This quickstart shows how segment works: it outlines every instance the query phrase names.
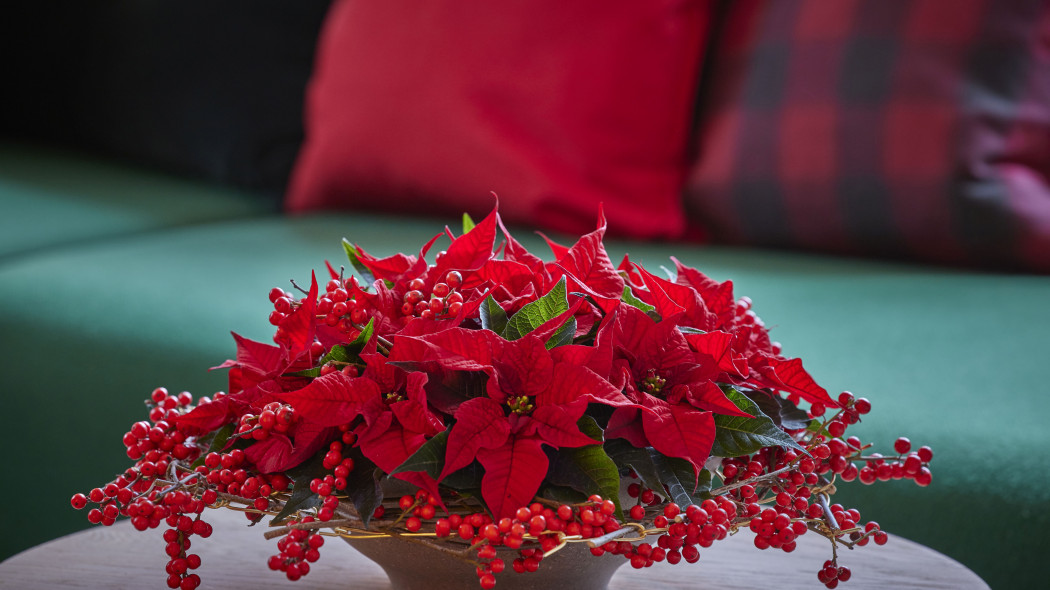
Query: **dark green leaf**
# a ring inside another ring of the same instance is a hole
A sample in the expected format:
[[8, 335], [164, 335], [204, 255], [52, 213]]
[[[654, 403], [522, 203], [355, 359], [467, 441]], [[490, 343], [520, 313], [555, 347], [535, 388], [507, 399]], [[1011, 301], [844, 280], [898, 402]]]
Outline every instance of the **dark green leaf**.
[[812, 420], [806, 411], [799, 408], [788, 400], [777, 396], [777, 399], [780, 403], [780, 411], [779, 415], [780, 421], [780, 425], [784, 428], [790, 430], [799, 430], [807, 428], [809, 424]]
[[326, 472], [323, 465], [323, 459], [328, 449], [322, 449], [307, 461], [294, 468], [290, 469], [286, 474], [293, 480], [292, 494], [282, 509], [271, 521], [271, 525], [280, 525], [290, 516], [301, 510], [305, 510], [318, 507], [322, 502], [319, 496], [310, 490], [310, 482], [316, 478], [323, 477]]
[[507, 327], [508, 319], [506, 312], [490, 294], [483, 301], [479, 309], [480, 318], [483, 328], [490, 330], [498, 334], [502, 334]]
[[685, 326], [678, 326], [679, 333], [688, 334], [703, 334], [707, 333], [706, 331], [699, 329], [691, 327]]
[[199, 457], [191, 466], [195, 468], [203, 464], [207, 455], [212, 452], [217, 452], [223, 450], [235, 429], [235, 425], [231, 423], [224, 425], [224, 426], [212, 434], [208, 450]]
[[374, 333], [374, 318], [370, 318], [368, 322], [354, 340], [346, 345], [334, 345], [319, 362], [319, 366], [313, 368], [292, 373], [290, 375], [299, 377], [316, 378], [321, 377], [321, 367], [331, 362], [343, 366], [357, 363], [361, 363], [360, 354]]
[[623, 518], [619, 512], [619, 498], [620, 478], [617, 466], [600, 444], [571, 448], [562, 448], [549, 453], [551, 460], [546, 479], [551, 484], [569, 487], [586, 495], [597, 494], [606, 499], [612, 499], [617, 505], [618, 517]]
[[577, 422], [578, 427], [582, 433], [600, 443], [604, 441], [604, 431], [592, 416], [585, 414]]
[[356, 247], [344, 238], [342, 242], [344, 249], [351, 264], [362, 279], [369, 285], [373, 283], [375, 279], [373, 275], [366, 265], [364, 265], [360, 258], [360, 253]]
[[464, 212], [462, 221], [463, 229], [463, 234], [469, 233], [476, 225], [468, 213]]
[[546, 341], [545, 346], [548, 350], [560, 346], [572, 344], [576, 332], [577, 324], [575, 317], [569, 317], [567, 321]]
[[788, 400], [767, 390], [757, 390], [741, 389], [740, 392], [757, 404], [761, 412], [772, 419], [775, 424], [787, 430], [799, 430], [807, 428], [811, 419], [805, 411], [800, 409]]
[[[544, 296], [524, 306], [510, 318], [501, 335], [508, 340], [516, 340], [534, 330], [546, 322], [569, 310], [566, 286], [566, 280], [563, 276], [560, 281]], [[552, 343], [565, 343], [567, 333], [570, 343], [575, 331], [575, 320], [571, 318], [547, 341], [547, 348], [553, 348]]]
[[702, 501], [711, 485], [711, 473], [701, 469], [698, 482], [691, 464], [683, 459], [666, 457], [651, 448], [637, 448], [621, 439], [613, 439], [605, 443], [605, 449], [617, 464], [633, 469], [642, 481], [643, 485], [661, 495], [670, 495], [670, 499], [683, 507]]
[[623, 471], [633, 470], [642, 481], [643, 486], [659, 492], [663, 490], [661, 479], [653, 459], [654, 451], [649, 448], [641, 448], [635, 447], [623, 439], [612, 439], [604, 443], [604, 448], [606, 452]]
[[346, 491], [358, 514], [367, 528], [377, 506], [381, 504], [383, 497], [381, 486], [381, 481], [385, 475], [372, 461], [368, 459], [355, 446], [348, 455], [354, 460], [354, 468], [347, 477], [347, 486]]
[[320, 377], [321, 367], [316, 367], [314, 368], [308, 369], [285, 374], [286, 376], [297, 377], [312, 378], [316, 378]]
[[440, 484], [458, 491], [461, 496], [468, 495], [480, 496], [481, 481], [484, 471], [479, 462], [475, 460], [467, 466], [459, 470], [448, 475]]
[[449, 432], [447, 430], [439, 433], [425, 442], [417, 451], [392, 471], [391, 475], [406, 472], [425, 472], [435, 479], [439, 477], [444, 467], [446, 446]]
[[588, 495], [569, 487], [552, 485], [545, 485], [539, 491], [538, 496], [557, 502], [568, 504], [582, 503], [587, 500]]
[[666, 457], [654, 452], [653, 459], [660, 478], [671, 500], [683, 508], [692, 504], [700, 504], [704, 498], [703, 493], [710, 490], [711, 482], [711, 473], [703, 468], [699, 473], [699, 477], [694, 473], [693, 466], [687, 461], [677, 458]]
[[344, 359], [338, 359], [343, 362], [354, 362], [359, 360], [359, 355], [372, 337], [374, 333], [374, 318], [370, 318], [368, 322], [353, 341], [344, 347], [339, 347], [345, 349], [344, 352], [348, 356]]
[[755, 402], [735, 389], [730, 388], [726, 392], [728, 398], [743, 411], [754, 416], [753, 418], [719, 415], [715, 415], [716, 434], [711, 452], [712, 456], [733, 457], [751, 454], [764, 447], [777, 446], [794, 449], [805, 452], [796, 442], [763, 413]]
[[662, 319], [654, 306], [648, 304], [634, 296], [633, 292], [630, 285], [625, 285], [622, 297], [622, 301], [627, 304], [637, 308], [644, 312], [654, 320], [658, 322]]

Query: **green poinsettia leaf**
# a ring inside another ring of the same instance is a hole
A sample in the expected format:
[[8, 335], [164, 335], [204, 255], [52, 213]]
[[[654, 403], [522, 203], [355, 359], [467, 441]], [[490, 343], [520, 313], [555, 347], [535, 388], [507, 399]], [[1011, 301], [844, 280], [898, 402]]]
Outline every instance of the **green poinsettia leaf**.
[[677, 330], [683, 334], [706, 334], [707, 332], [703, 330], [691, 327], [685, 326], [677, 326]]
[[623, 302], [636, 308], [644, 312], [654, 320], [658, 322], [662, 319], [661, 318], [655, 307], [640, 300], [634, 295], [630, 285], [625, 285], [622, 297]]
[[294, 376], [312, 378], [317, 378], [321, 376], [321, 368], [329, 363], [335, 363], [342, 366], [361, 362], [360, 354], [374, 333], [374, 318], [370, 318], [368, 322], [352, 342], [346, 345], [335, 345], [321, 358], [317, 367], [288, 374]]
[[624, 473], [632, 469], [641, 480], [644, 486], [658, 492], [662, 491], [662, 481], [653, 459], [655, 452], [650, 448], [639, 448], [632, 445], [624, 439], [613, 439], [605, 442], [603, 446], [606, 452]]
[[427, 441], [400, 465], [391, 471], [391, 475], [407, 472], [425, 472], [435, 479], [439, 477], [444, 467], [445, 461], [445, 454], [449, 432], [448, 430], [439, 433]]
[[368, 322], [361, 330], [355, 339], [350, 343], [346, 345], [339, 345], [333, 346], [323, 359], [322, 365], [327, 362], [348, 363], [356, 363], [361, 362], [360, 354], [374, 335], [374, 318], [370, 318]]
[[271, 521], [270, 525], [280, 525], [289, 517], [302, 510], [307, 510], [321, 506], [322, 500], [318, 495], [310, 490], [310, 483], [313, 479], [323, 477], [326, 473], [323, 462], [327, 449], [322, 449], [307, 461], [294, 468], [288, 470], [287, 474], [293, 481], [291, 497], [285, 503], [282, 509]]
[[360, 253], [357, 247], [344, 238], [342, 244], [349, 260], [351, 264], [359, 276], [368, 284], [372, 284], [375, 279], [371, 271], [360, 259]]
[[671, 500], [683, 508], [692, 504], [700, 504], [706, 497], [704, 493], [710, 491], [712, 475], [709, 470], [703, 469], [699, 472], [699, 478], [694, 472], [693, 467], [689, 462], [679, 458], [665, 457], [655, 452], [653, 459], [658, 474]]
[[[544, 296], [524, 306], [509, 319], [501, 335], [508, 340], [516, 340], [562, 314], [569, 311], [566, 283], [566, 278], [562, 277], [556, 285]], [[571, 343], [576, 330], [576, 321], [574, 317], [569, 317], [548, 339], [544, 345], [549, 349]]]
[[225, 448], [229, 440], [235, 429], [234, 423], [229, 423], [213, 433], [210, 437], [210, 441], [206, 439], [198, 442], [206, 442], [209, 446], [208, 450], [201, 455], [192, 465], [193, 469], [203, 464], [207, 455], [212, 452], [218, 452]]
[[538, 496], [544, 498], [557, 502], [567, 504], [575, 504], [585, 502], [588, 495], [569, 487], [552, 485], [545, 485], [539, 491]]
[[465, 212], [462, 219], [463, 233], [464, 234], [468, 233], [475, 227], [475, 223], [468, 213]]
[[786, 429], [791, 430], [799, 430], [807, 428], [812, 421], [807, 412], [797, 407], [790, 401], [784, 398], [779, 397], [775, 398], [779, 401], [780, 409], [779, 417], [781, 426]]
[[344, 456], [350, 456], [354, 461], [354, 467], [347, 476], [347, 490], [349, 497], [364, 525], [367, 529], [376, 508], [382, 503], [383, 497], [381, 482], [385, 475], [373, 462], [365, 457], [358, 448], [354, 448], [348, 453], [344, 453]]
[[664, 496], [669, 495], [671, 500], [683, 507], [702, 502], [711, 486], [711, 473], [705, 469], [700, 471], [699, 477], [694, 473], [692, 465], [687, 461], [678, 458], [666, 457], [650, 447], [644, 448], [635, 447], [623, 439], [613, 439], [605, 443], [605, 449], [618, 465], [632, 469], [642, 481], [642, 485]]
[[573, 341], [577, 326], [576, 318], [570, 317], [545, 343], [546, 349], [552, 349], [556, 347], [571, 344]]
[[789, 400], [766, 390], [758, 390], [740, 389], [739, 391], [757, 405], [762, 413], [772, 419], [775, 424], [786, 430], [797, 430], [806, 429], [811, 421], [806, 411], [799, 408]]
[[581, 432], [582, 433], [600, 443], [604, 441], [604, 431], [598, 424], [594, 417], [585, 414], [577, 421], [577, 425]]
[[620, 476], [617, 466], [600, 444], [571, 448], [564, 448], [547, 452], [550, 462], [546, 479], [550, 484], [572, 488], [586, 495], [597, 494], [607, 499], [611, 499], [617, 504], [617, 516], [622, 519], [619, 503]]
[[484, 470], [478, 461], [474, 461], [465, 467], [450, 474], [441, 482], [442, 485], [453, 489], [457, 491], [461, 497], [474, 496], [481, 496], [481, 481], [484, 474]]
[[716, 435], [712, 446], [711, 455], [721, 457], [733, 457], [751, 454], [764, 447], [777, 446], [799, 450], [804, 453], [804, 449], [786, 433], [768, 416], [764, 414], [756, 403], [742, 393], [732, 387], [725, 391], [728, 398], [743, 411], [754, 416], [750, 418], [738, 416], [715, 415]]
[[507, 327], [508, 319], [506, 312], [490, 294], [482, 302], [479, 311], [482, 327], [501, 335]]

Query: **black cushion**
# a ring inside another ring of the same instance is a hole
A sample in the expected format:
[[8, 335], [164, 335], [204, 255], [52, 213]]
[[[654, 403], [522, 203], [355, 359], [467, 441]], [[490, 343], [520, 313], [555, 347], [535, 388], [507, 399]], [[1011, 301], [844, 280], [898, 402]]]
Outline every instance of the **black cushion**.
[[271, 192], [282, 192], [301, 140], [303, 92], [313, 64], [314, 45], [330, 0], [175, 0], [43, 1], [19, 5], [4, 26], [7, 60], [9, 108], [0, 109], [0, 130], [18, 136], [63, 142], [162, 167], [170, 171]]

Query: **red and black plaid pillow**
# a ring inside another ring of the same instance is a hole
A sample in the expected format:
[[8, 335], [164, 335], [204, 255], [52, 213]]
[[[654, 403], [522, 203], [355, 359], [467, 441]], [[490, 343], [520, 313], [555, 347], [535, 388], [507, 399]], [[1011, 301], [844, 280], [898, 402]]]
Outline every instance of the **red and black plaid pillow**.
[[719, 241], [1043, 271], [1050, 271], [1050, 4], [1037, 0], [978, 0], [887, 2], [880, 0], [727, 1], [710, 60], [699, 118], [697, 155], [685, 194], [690, 219]]

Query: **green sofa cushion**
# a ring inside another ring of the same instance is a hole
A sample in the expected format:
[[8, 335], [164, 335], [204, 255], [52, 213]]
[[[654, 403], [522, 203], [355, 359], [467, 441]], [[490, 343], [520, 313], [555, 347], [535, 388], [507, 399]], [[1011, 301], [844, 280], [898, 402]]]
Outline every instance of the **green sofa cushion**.
[[42, 248], [71, 244], [114, 235], [141, 233], [166, 227], [272, 213], [278, 209], [278, 200], [215, 185], [180, 179], [88, 157], [82, 154], [20, 143], [0, 142], [0, 262], [15, 256]]
[[[888, 452], [897, 434], [934, 447], [934, 483], [925, 490], [903, 481], [875, 485], [847, 484], [837, 497], [893, 532], [928, 545], [965, 563], [996, 588], [1034, 587], [1049, 520], [1050, 474], [1037, 468], [1031, 455], [1050, 445], [1050, 430], [1042, 424], [1050, 409], [1044, 386], [1046, 333], [1050, 325], [1050, 278], [960, 272], [914, 266], [759, 251], [611, 242], [608, 246], [615, 260], [624, 252], [653, 268], [672, 255], [718, 279], [733, 279], [737, 295], [749, 295], [787, 354], [803, 358], [809, 371], [833, 394], [846, 388], [873, 401], [874, 410], [855, 431]], [[85, 491], [126, 467], [119, 436], [144, 413], [136, 404], [158, 385], [205, 395], [224, 387], [224, 374], [205, 370], [234, 354], [229, 329], [262, 341], [270, 337], [268, 288], [309, 281], [310, 268], [324, 273], [324, 260], [343, 263], [339, 241], [344, 235], [377, 256], [415, 248], [438, 231], [439, 223], [368, 216], [246, 219], [166, 231], [25, 256], [0, 267], [0, 378], [9, 417], [0, 435], [4, 447], [21, 484], [0, 486], [3, 506], [23, 505], [31, 498], [36, 511], [8, 510], [7, 526], [20, 534], [3, 536], [0, 556], [87, 525], [83, 514], [68, 508], [68, 499], [75, 491]], [[520, 230], [515, 237], [542, 252], [536, 237]]]

